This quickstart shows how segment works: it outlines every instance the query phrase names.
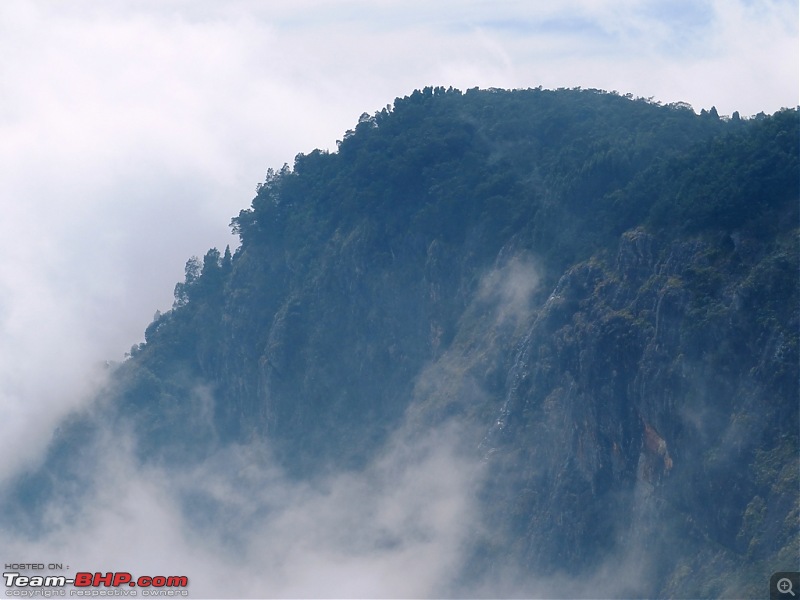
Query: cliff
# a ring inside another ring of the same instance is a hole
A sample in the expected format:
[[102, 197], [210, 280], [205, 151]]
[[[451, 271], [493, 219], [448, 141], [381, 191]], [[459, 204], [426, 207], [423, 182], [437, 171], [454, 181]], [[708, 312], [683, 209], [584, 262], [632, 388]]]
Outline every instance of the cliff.
[[796, 567], [800, 549], [798, 534], [798, 113], [792, 110], [743, 121], [593, 90], [453, 91], [425, 88], [360, 121], [332, 154], [318, 151], [296, 157], [293, 167], [269, 172], [251, 205], [231, 223], [242, 244], [234, 253], [214, 251], [187, 263], [186, 280], [177, 285], [175, 306], [147, 327], [146, 339], [114, 373], [109, 413], [135, 424], [139, 461], [191, 466], [225, 445], [267, 439], [281, 465], [299, 481], [325, 471], [362, 469], [399, 427], [425, 432], [459, 421], [467, 454], [484, 473], [471, 490], [481, 507], [453, 593], [498, 595], [721, 596], [762, 595], [771, 572]]

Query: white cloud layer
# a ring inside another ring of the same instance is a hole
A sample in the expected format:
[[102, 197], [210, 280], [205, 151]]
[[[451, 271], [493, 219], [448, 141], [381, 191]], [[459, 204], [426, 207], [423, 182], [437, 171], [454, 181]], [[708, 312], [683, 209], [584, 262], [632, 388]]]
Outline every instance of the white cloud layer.
[[441, 597], [450, 593], [464, 554], [465, 540], [479, 528], [473, 490], [482, 472], [459, 451], [461, 432], [452, 426], [411, 439], [400, 432], [364, 471], [337, 473], [302, 482], [288, 479], [272, 461], [264, 445], [230, 447], [195, 468], [185, 470], [145, 467], [137, 464], [119, 431], [99, 446], [103, 455], [93, 459], [92, 490], [81, 500], [78, 512], [53, 504], [47, 507], [48, 534], [37, 540], [4, 535], [5, 561], [58, 562], [73, 576], [77, 572], [129, 572], [135, 578], [143, 575], [187, 576], [191, 598], [388, 598]]

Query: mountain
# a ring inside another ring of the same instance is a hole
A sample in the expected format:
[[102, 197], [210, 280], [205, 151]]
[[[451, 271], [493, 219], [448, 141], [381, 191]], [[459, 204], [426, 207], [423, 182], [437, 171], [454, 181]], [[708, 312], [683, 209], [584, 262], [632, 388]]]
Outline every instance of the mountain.
[[122, 422], [133, 430], [139, 462], [190, 469], [231, 446], [267, 440], [276, 462], [294, 482], [313, 481], [324, 474], [365, 470], [402, 430], [410, 445], [458, 423], [458, 449], [476, 469], [467, 492], [479, 508], [465, 535], [461, 560], [444, 594], [488, 596], [762, 597], [772, 571], [796, 570], [800, 557], [798, 471], [798, 210], [800, 171], [797, 109], [746, 119], [670, 105], [594, 90], [467, 90], [424, 88], [370, 116], [365, 113], [332, 151], [297, 155], [293, 165], [269, 171], [251, 204], [231, 221], [242, 242], [235, 252], [214, 250], [187, 263], [185, 281], [176, 286], [174, 307], [147, 326], [145, 339], [111, 375], [100, 425], [78, 419], [58, 434], [43, 468], [23, 475], [4, 499], [5, 510], [34, 530], [44, 527], [30, 511], [58, 494], [57, 471], [80, 477], [71, 459], [95, 432]]

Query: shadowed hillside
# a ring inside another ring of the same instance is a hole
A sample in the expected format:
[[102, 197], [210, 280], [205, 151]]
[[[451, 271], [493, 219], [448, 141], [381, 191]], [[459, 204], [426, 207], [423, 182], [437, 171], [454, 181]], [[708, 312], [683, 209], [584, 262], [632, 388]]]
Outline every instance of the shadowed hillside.
[[[432, 595], [472, 596], [763, 596], [771, 572], [795, 568], [800, 558], [798, 474], [798, 180], [798, 113], [794, 109], [752, 119], [722, 119], [715, 113], [588, 90], [452, 90], [425, 88], [360, 121], [331, 153], [316, 151], [296, 156], [293, 166], [269, 171], [250, 206], [231, 221], [242, 242], [236, 252], [214, 250], [187, 263], [185, 281], [176, 285], [174, 309], [158, 316], [110, 380], [102, 426], [81, 424], [83, 428], [131, 427], [139, 464], [190, 469], [234, 445], [266, 442], [275, 461], [293, 482], [314, 481], [325, 474], [366, 470], [400, 432], [409, 446], [457, 426], [457, 451], [475, 471], [464, 491], [478, 506], [460, 539], [461, 555], [450, 576]], [[5, 498], [8, 513], [35, 527], [29, 506], [43, 506], [64, 487], [55, 472], [70, 472], [70, 458], [91, 434], [65, 424], [44, 467], [23, 476]], [[199, 520], [215, 518], [214, 502], [193, 496], [186, 513]]]

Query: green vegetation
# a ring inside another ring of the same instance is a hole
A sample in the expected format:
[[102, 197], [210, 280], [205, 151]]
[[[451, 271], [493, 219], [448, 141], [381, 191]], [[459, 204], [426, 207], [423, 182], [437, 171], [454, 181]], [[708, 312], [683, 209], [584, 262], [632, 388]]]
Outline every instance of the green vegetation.
[[141, 459], [186, 462], [201, 459], [218, 444], [268, 437], [283, 465], [295, 476], [362, 465], [404, 418], [429, 427], [456, 415], [474, 425], [476, 460], [490, 461], [490, 478], [475, 494], [484, 501], [487, 534], [476, 540], [469, 571], [480, 579], [500, 563], [536, 574], [578, 564], [588, 574], [608, 560], [647, 556], [653, 563], [645, 592], [650, 596], [724, 594], [735, 580], [741, 589], [758, 590], [765, 573], [798, 564], [798, 225], [800, 120], [796, 109], [752, 119], [721, 119], [714, 108], [697, 115], [686, 104], [665, 105], [594, 90], [457, 90], [428, 87], [360, 120], [331, 153], [316, 151], [296, 156], [293, 166], [269, 171], [253, 200], [231, 223], [242, 242], [234, 254], [213, 250], [188, 262], [171, 311], [157, 317], [114, 378], [115, 407], [137, 426]]

